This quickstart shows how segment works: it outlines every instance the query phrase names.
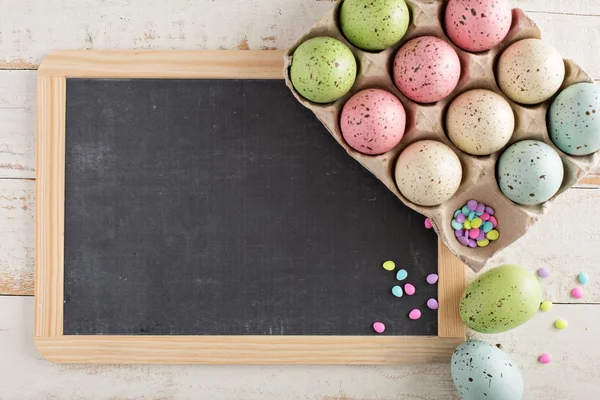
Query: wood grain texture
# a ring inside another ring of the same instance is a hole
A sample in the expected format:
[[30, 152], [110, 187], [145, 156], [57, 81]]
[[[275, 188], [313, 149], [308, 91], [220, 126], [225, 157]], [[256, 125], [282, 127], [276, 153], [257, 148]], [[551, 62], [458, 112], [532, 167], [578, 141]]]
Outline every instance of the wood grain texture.
[[34, 228], [34, 216], [35, 208], [34, 204], [35, 194], [34, 188], [35, 182], [31, 180], [23, 180], [11, 179], [9, 180], [0, 180], [0, 294], [19, 295], [31, 295], [33, 291]]
[[464, 338], [466, 330], [465, 326], [462, 322], [458, 311], [461, 296], [466, 286], [466, 266], [456, 257], [451, 252], [441, 241], [438, 241], [438, 273], [439, 277], [438, 298], [439, 307], [438, 312], [438, 336], [444, 338]]
[[[449, 364], [399, 365], [278, 366], [134, 365], [69, 365], [48, 363], [36, 350], [31, 335], [33, 328], [33, 299], [25, 297], [0, 297], [0, 353], [6, 362], [0, 362], [0, 392], [6, 400], [70, 399], [93, 400], [138, 399], [157, 400], [161, 399], [274, 400], [288, 399], [385, 400], [405, 399], [420, 400], [458, 400], [459, 396], [452, 385]], [[498, 343], [522, 370], [526, 390], [524, 400], [561, 400], [578, 396], [584, 400], [598, 392], [600, 359], [594, 345], [600, 332], [600, 324], [594, 316], [600, 314], [600, 305], [555, 305], [551, 312], [538, 314], [526, 324], [510, 332], [498, 335], [469, 335], [494, 345]], [[552, 321], [564, 317], [569, 323], [569, 328], [560, 332], [551, 327]], [[549, 365], [538, 364], [537, 357], [543, 352], [553, 353], [554, 361]]]
[[463, 339], [411, 336], [229, 336], [75, 336], [35, 337], [36, 348], [50, 361], [60, 363], [137, 364], [319, 364], [407, 364], [448, 363], [452, 352]]
[[184, 79], [188, 78], [217, 79], [282, 79], [283, 69], [283, 52], [275, 50], [235, 51], [161, 51], [140, 50], [136, 51], [59, 51], [53, 52], [46, 57], [38, 69], [38, 76], [64, 76], [70, 78], [173, 78]]
[[37, 163], [36, 202], [35, 267], [35, 300], [36, 304], [35, 325], [35, 337], [42, 337], [62, 335], [63, 304], [64, 216], [65, 160], [65, 122], [66, 80], [62, 77], [38, 77], [37, 127]]

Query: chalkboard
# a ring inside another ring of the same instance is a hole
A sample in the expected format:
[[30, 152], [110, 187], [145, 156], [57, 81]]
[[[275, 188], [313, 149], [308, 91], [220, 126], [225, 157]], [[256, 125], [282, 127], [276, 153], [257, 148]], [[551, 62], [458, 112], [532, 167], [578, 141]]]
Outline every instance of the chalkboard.
[[[283, 82], [283, 51], [57, 51], [49, 55], [38, 68], [35, 294], [35, 344], [49, 361], [76, 363], [378, 364], [447, 362], [466, 332], [457, 310], [466, 281], [464, 265], [423, 224], [423, 217], [406, 208], [369, 172], [348, 156], [322, 124], [296, 101]], [[408, 271], [408, 279], [398, 283], [395, 271], [385, 271], [381, 264], [389, 259]], [[412, 282], [418, 290], [414, 296], [393, 297], [392, 286]], [[372, 323], [381, 321], [388, 327], [383, 334], [374, 333]], [[439, 299], [439, 310], [429, 310], [425, 304], [430, 297]], [[439, 283], [429, 286], [424, 277], [438, 271]], [[414, 321], [407, 317], [412, 308], [420, 309], [423, 317]]]
[[[380, 182], [344, 153], [313, 115], [297, 103], [281, 80], [231, 80], [67, 79], [66, 142], [64, 334], [203, 335], [371, 335], [373, 321], [385, 322], [389, 335], [437, 335], [437, 313], [424, 306], [428, 298], [437, 298], [437, 286], [424, 282], [428, 273], [437, 273], [437, 236], [423, 227], [423, 217], [401, 204]], [[413, 297], [394, 298], [390, 289], [396, 284], [395, 273], [382, 269], [381, 262], [390, 259], [406, 270], [417, 291]], [[417, 322], [406, 317], [412, 308], [421, 308], [423, 315]]]

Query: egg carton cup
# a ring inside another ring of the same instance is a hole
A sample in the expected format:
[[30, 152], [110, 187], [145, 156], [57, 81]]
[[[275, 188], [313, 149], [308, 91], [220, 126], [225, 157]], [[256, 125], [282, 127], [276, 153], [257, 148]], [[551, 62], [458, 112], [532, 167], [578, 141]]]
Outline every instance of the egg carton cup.
[[[286, 83], [300, 103], [312, 111], [345, 150], [387, 186], [405, 205], [429, 218], [435, 230], [448, 248], [462, 261], [476, 271], [480, 270], [489, 258], [521, 237], [547, 210], [556, 197], [568, 189], [593, 168], [600, 158], [600, 154], [578, 157], [569, 156], [558, 149], [549, 138], [546, 123], [547, 110], [556, 95], [544, 103], [532, 106], [520, 105], [507, 98], [498, 86], [495, 77], [495, 68], [499, 55], [514, 42], [529, 38], [541, 39], [541, 33], [536, 24], [519, 9], [512, 9], [512, 26], [503, 42], [489, 51], [482, 53], [468, 53], [455, 46], [445, 33], [443, 27], [444, 0], [407, 0], [411, 17], [411, 23], [406, 34], [399, 43], [381, 52], [366, 52], [352, 45], [343, 35], [338, 23], [339, 10], [343, 0], [339, 0], [319, 21], [286, 52], [284, 74]], [[508, 101], [515, 113], [515, 130], [509, 142], [503, 149], [488, 156], [477, 157], [462, 152], [450, 141], [445, 132], [445, 113], [448, 105], [460, 94], [471, 89], [486, 89], [496, 92]], [[456, 50], [462, 65], [461, 77], [456, 88], [448, 97], [432, 105], [419, 104], [408, 99], [396, 87], [392, 78], [393, 59], [398, 49], [409, 40], [421, 36], [435, 36], [444, 40]], [[501, 192], [497, 183], [495, 170], [496, 162], [506, 147], [513, 143], [525, 139], [532, 139], [545, 142], [557, 151], [563, 162], [565, 174], [561, 187], [555, 196], [545, 203], [534, 206], [522, 206], [514, 203]], [[303, 42], [316, 36], [329, 36], [342, 41], [353, 53], [357, 61], [358, 75], [350, 92], [333, 103], [325, 104], [314, 103], [304, 98], [294, 89], [289, 76], [289, 69], [294, 51]], [[403, 149], [412, 143], [426, 139], [437, 140], [449, 146], [458, 156], [461, 162], [463, 174], [461, 185], [452, 197], [441, 205], [431, 207], [421, 206], [410, 201], [399, 192], [395, 182], [394, 173], [396, 160]], [[343, 138], [340, 127], [340, 113], [346, 101], [354, 94], [366, 88], [385, 89], [398, 97], [404, 106], [407, 116], [405, 135], [397, 146], [389, 152], [377, 156], [365, 155], [351, 148]], [[473, 248], [463, 247], [456, 239], [451, 224], [454, 211], [462, 207], [470, 198], [494, 207], [498, 221], [499, 239], [484, 247]], [[592, 81], [588, 74], [570, 60], [564, 60], [566, 69], [565, 79], [560, 90], [575, 83]]]

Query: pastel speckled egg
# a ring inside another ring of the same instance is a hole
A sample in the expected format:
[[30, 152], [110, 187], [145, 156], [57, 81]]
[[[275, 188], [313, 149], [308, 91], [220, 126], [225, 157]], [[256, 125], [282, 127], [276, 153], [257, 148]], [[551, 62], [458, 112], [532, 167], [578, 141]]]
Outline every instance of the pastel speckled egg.
[[568, 154], [578, 156], [589, 155], [600, 149], [600, 87], [592, 83], [578, 83], [564, 89], [556, 98], [550, 107], [548, 117], [550, 138], [559, 149]]
[[537, 311], [541, 302], [541, 289], [535, 276], [526, 269], [517, 265], [506, 264], [492, 269], [477, 278], [464, 291], [461, 299], [459, 309], [461, 318], [468, 327], [480, 333], [501, 333], [514, 328], [528, 321]]
[[451, 373], [454, 384], [464, 400], [521, 400], [524, 392], [524, 385], [522, 375], [516, 364], [500, 348], [478, 340], [470, 340], [460, 344], [453, 353], [451, 360]]
[[509, 0], [449, 0], [445, 12], [445, 25], [447, 34], [454, 44], [467, 51], [474, 52], [481, 52], [489, 50], [499, 44], [506, 36], [510, 28], [512, 20], [512, 13]]
[[398, 158], [395, 169], [395, 179], [399, 190], [409, 201], [424, 206], [433, 206], [441, 204], [452, 197], [460, 185], [462, 178], [462, 167], [459, 159], [452, 149], [440, 142], [432, 140], [423, 140], [414, 143], [405, 148]]
[[497, 178], [500, 189], [513, 202], [524, 205], [534, 205], [543, 203], [555, 195], [562, 183], [564, 174], [564, 169], [561, 158], [554, 149], [543, 142], [531, 140], [523, 140], [512, 145], [506, 149], [500, 157], [497, 166]]
[[373, 155], [384, 153], [394, 148], [400, 141], [404, 135], [406, 120], [405, 110], [401, 103], [393, 94], [381, 89], [366, 89], [355, 94], [345, 104], [341, 114], [340, 125], [343, 136], [349, 146], [362, 153]]
[[434, 103], [447, 97], [455, 88], [459, 80], [461, 72], [461, 66], [459, 58], [455, 50], [444, 40], [431, 36], [423, 36], [411, 40], [403, 45], [395, 56], [393, 67], [393, 73], [395, 84], [402, 93], [411, 100], [421, 103]]
[[548, 43], [538, 39], [526, 39], [514, 43], [503, 52], [498, 61], [497, 74], [498, 83], [503, 92], [512, 100], [519, 103], [529, 105], [541, 103], [554, 95], [559, 89], [564, 79], [565, 73], [564, 62], [559, 52]]
[[399, 41], [406, 34], [410, 21], [409, 10], [404, 0], [345, 0], [342, 4], [339, 15], [341, 28], [344, 35], [350, 42], [361, 49], [373, 51], [386, 49]]
[[357, 64], [354, 56], [348, 47], [338, 40], [330, 37], [315, 37], [304, 42], [293, 53], [290, 71], [290, 78], [295, 89], [305, 98], [316, 103], [328, 103], [336, 100], [346, 94], [353, 86], [357, 72]]
[[499, 150], [507, 144], [513, 134], [515, 121], [513, 112], [508, 102], [501, 96], [489, 90], [477, 89], [463, 93], [454, 100], [449, 107], [446, 117], [446, 127], [449, 138], [460, 150], [473, 155], [488, 155]]

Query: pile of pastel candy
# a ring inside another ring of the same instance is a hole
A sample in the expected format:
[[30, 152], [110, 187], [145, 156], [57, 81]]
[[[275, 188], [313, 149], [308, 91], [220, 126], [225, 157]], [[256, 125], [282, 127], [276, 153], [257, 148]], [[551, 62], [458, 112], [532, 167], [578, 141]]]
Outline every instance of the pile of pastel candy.
[[454, 218], [451, 222], [451, 226], [455, 231], [455, 235], [459, 243], [464, 246], [473, 248], [480, 247], [485, 247], [489, 245], [490, 241], [496, 241], [499, 237], [499, 231], [495, 229], [498, 225], [498, 221], [494, 215], [494, 210], [493, 208], [475, 200], [469, 200], [462, 208], [455, 211]]

